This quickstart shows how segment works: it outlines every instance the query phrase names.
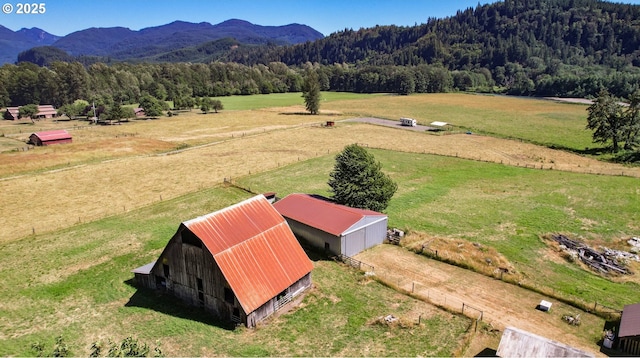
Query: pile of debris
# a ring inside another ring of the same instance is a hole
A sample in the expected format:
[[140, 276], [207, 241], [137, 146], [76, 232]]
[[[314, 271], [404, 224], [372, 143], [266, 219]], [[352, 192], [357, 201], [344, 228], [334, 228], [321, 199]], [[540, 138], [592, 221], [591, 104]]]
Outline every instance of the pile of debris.
[[399, 245], [401, 239], [404, 237], [405, 233], [397, 228], [395, 228], [387, 230], [387, 238], [388, 242], [392, 244]]
[[578, 314], [574, 316], [572, 315], [563, 315], [562, 319], [570, 325], [578, 326], [581, 325], [580, 314]]
[[576, 254], [583, 263], [595, 270], [604, 274], [633, 274], [623, 263], [619, 262], [619, 258], [627, 260], [637, 258], [637, 255], [615, 250], [604, 248], [604, 252], [599, 252], [584, 244], [578, 241], [573, 240], [562, 234], [555, 234], [551, 236], [563, 249]]

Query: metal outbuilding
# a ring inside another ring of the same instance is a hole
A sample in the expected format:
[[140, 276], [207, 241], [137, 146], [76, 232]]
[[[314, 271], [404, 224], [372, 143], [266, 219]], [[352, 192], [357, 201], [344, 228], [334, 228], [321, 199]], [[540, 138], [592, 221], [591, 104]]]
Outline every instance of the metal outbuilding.
[[253, 327], [259, 322], [273, 313], [311, 286], [311, 273], [313, 265], [300, 245], [285, 220], [261, 194], [229, 207], [182, 223], [167, 245], [157, 261], [133, 270], [139, 285], [166, 291], [194, 305], [203, 307], [223, 319]]
[[594, 354], [580, 350], [559, 342], [539, 336], [529, 332], [513, 327], [507, 327], [504, 331], [499, 344], [496, 354], [499, 357], [585, 357], [595, 357]]
[[623, 309], [620, 323], [620, 327], [618, 335], [619, 341], [619, 347], [626, 353], [636, 356], [640, 356], [640, 303], [635, 303], [637, 304], [625, 305]]
[[37, 132], [30, 135], [28, 143], [38, 146], [44, 146], [53, 144], [72, 143], [72, 136], [65, 130], [53, 130], [49, 131]]
[[385, 214], [369, 210], [359, 209], [333, 203], [327, 199], [317, 196], [305, 194], [292, 194], [273, 204], [280, 214], [285, 217], [294, 233], [300, 238], [319, 248], [337, 255], [353, 256], [366, 249], [382, 243], [386, 238], [388, 218]]

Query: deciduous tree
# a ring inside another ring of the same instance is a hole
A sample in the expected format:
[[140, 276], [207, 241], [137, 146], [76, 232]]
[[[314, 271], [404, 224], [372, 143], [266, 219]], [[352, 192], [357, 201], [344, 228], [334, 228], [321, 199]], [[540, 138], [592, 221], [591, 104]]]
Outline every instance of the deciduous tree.
[[27, 105], [21, 106], [19, 109], [19, 118], [28, 118], [32, 120], [32, 122], [34, 117], [38, 112], [38, 106], [35, 104], [29, 104]]
[[596, 143], [605, 143], [611, 140], [613, 152], [618, 152], [619, 148], [619, 143], [624, 140], [624, 131], [625, 123], [623, 111], [623, 107], [618, 102], [607, 90], [602, 90], [592, 104], [587, 109], [588, 113], [587, 124], [586, 128], [593, 130], [593, 141]]
[[147, 94], [142, 96], [140, 100], [139, 106], [144, 109], [146, 116], [151, 117], [157, 117], [162, 115], [163, 107], [161, 101], [152, 96]]

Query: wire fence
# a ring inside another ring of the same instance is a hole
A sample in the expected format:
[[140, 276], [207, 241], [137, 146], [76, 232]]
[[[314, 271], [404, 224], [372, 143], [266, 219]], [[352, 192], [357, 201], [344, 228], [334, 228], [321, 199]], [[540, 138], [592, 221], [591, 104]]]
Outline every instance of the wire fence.
[[418, 279], [419, 277], [423, 277], [421, 274], [406, 270], [395, 270], [393, 271], [374, 266], [345, 255], [341, 255], [337, 258], [345, 264], [362, 271], [373, 277], [380, 282], [396, 290], [407, 294], [413, 297], [432, 304], [452, 312], [459, 313], [476, 321], [475, 326], [477, 330], [477, 322], [485, 320], [484, 310], [466, 303], [457, 296], [448, 294]]

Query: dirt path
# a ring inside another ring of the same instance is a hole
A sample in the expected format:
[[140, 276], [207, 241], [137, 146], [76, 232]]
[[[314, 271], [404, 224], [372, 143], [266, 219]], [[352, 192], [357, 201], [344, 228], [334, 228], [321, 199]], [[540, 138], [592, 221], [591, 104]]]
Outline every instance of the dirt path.
[[[596, 342], [600, 332], [599, 328], [604, 327], [604, 320], [534, 292], [479, 274], [418, 255], [397, 246], [389, 245], [380, 245], [359, 254], [354, 258], [373, 266], [377, 278], [438, 304], [460, 312], [465, 306], [465, 314], [471, 317], [479, 317], [481, 313], [483, 321], [502, 331], [505, 327], [512, 326], [574, 347], [598, 355], [602, 355]], [[577, 327], [569, 325], [562, 320], [562, 315], [579, 313], [583, 324]], [[543, 299], [553, 303], [551, 312], [544, 312], [534, 309]], [[480, 352], [467, 352], [474, 355]]]

